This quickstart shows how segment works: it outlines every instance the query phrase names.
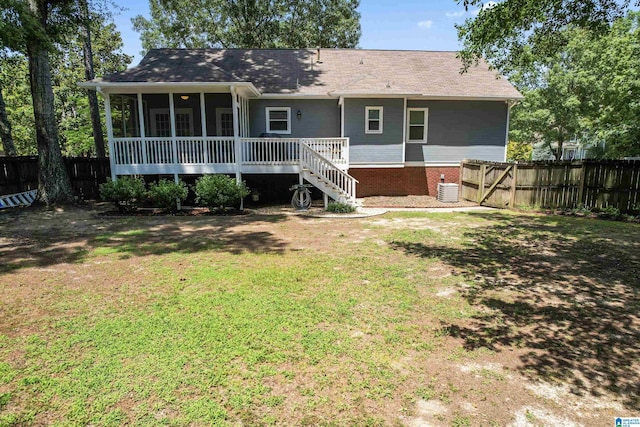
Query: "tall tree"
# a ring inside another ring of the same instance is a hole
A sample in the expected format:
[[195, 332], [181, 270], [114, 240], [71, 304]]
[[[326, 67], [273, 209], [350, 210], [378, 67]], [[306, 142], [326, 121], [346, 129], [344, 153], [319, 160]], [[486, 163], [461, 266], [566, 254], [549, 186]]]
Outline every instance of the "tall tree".
[[[86, 79], [83, 63], [83, 38], [79, 32], [67, 32], [62, 39], [55, 44], [50, 54], [55, 102], [56, 119], [58, 124], [59, 144], [64, 156], [95, 155], [95, 148], [87, 91], [76, 84]], [[0, 55], [0, 84], [3, 84], [3, 93], [11, 122], [14, 141], [18, 155], [30, 155], [37, 154], [29, 80], [28, 61], [24, 55], [16, 53], [4, 56]], [[132, 58], [122, 52], [123, 40], [114, 23], [109, 20], [108, 16], [92, 6], [91, 33], [92, 48], [95, 60], [95, 73], [97, 77], [125, 69]], [[104, 117], [101, 117], [101, 128], [105, 129]], [[97, 98], [101, 109], [103, 104], [102, 98]]]
[[28, 61], [24, 55], [16, 53], [0, 56], [0, 81], [2, 85], [3, 95], [7, 115], [10, 121], [12, 139], [18, 155], [33, 155], [37, 154], [36, 140], [35, 136], [33, 106], [31, 100], [28, 66]]
[[[87, 0], [78, 0], [80, 15], [80, 33], [82, 40], [83, 60], [86, 80], [93, 80], [95, 77], [93, 58], [93, 53], [91, 39], [91, 18]], [[95, 90], [87, 90], [92, 127], [92, 131], [95, 147], [96, 156], [100, 158], [105, 157], [105, 148], [104, 137], [101, 123], [98, 99]]]
[[71, 184], [61, 154], [55, 117], [54, 103], [49, 56], [53, 38], [71, 13], [70, 0], [0, 0], [0, 14], [3, 23], [0, 27], [0, 41], [11, 50], [24, 52], [28, 56], [30, 85], [34, 116], [34, 121], [38, 153], [39, 174], [38, 199], [46, 204], [65, 203], [72, 200]]
[[6, 111], [6, 107], [2, 93], [2, 82], [0, 82], [0, 138], [2, 141], [4, 154], [10, 156], [14, 156], [17, 154], [14, 142], [13, 141], [11, 129], [11, 125]]
[[562, 146], [567, 139], [576, 136], [581, 143], [598, 147], [604, 141], [607, 156], [616, 157], [640, 155], [640, 90], [640, 12], [630, 12], [627, 17], [617, 19], [606, 33], [594, 32], [583, 28], [569, 27], [562, 31], [562, 36], [566, 41], [561, 51], [552, 56], [532, 56], [533, 61], [511, 73], [511, 79], [525, 95], [525, 100], [513, 109], [510, 138], [514, 141], [532, 143], [550, 150], [558, 160], [562, 153]]
[[[68, 174], [63, 161], [58, 138], [58, 133], [54, 105], [54, 98], [49, 57], [49, 51], [48, 40], [31, 34], [26, 34], [26, 51], [29, 61], [30, 84], [33, 104], [38, 152], [39, 177], [38, 194], [39, 200], [47, 204], [71, 202], [72, 198], [72, 190]], [[49, 27], [51, 8], [56, 5], [49, 0], [29, 0], [29, 11], [40, 25], [45, 35]]]
[[133, 19], [134, 28], [141, 33], [143, 49], [162, 47], [204, 48], [208, 47], [273, 48], [335, 47], [348, 48], [357, 47], [361, 33], [358, 8], [360, 0], [199, 0], [195, 2], [188, 0], [150, 0], [151, 20], [139, 15]]
[[[480, 11], [476, 17], [468, 20], [458, 28], [458, 35], [464, 47], [460, 54], [466, 67], [481, 58], [487, 59], [503, 73], [508, 73], [514, 67], [518, 67], [531, 61], [532, 57], [551, 56], [560, 51], [565, 44], [564, 29], [570, 25], [575, 27], [584, 28], [596, 33], [604, 33], [609, 30], [609, 25], [624, 14], [629, 8], [632, 2], [627, 0], [506, 0], [498, 2], [492, 7], [484, 6], [485, 0], [461, 0], [466, 8], [481, 7]], [[640, 3], [635, 0], [636, 6]]]

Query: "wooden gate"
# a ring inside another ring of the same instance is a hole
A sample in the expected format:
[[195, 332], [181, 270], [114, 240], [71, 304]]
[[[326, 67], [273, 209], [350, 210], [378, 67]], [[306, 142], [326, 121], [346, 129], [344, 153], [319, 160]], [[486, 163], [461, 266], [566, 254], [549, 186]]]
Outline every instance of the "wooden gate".
[[625, 160], [611, 161], [543, 162], [507, 163], [463, 160], [461, 167], [461, 197], [483, 205], [502, 208], [509, 207], [525, 207], [574, 208], [582, 205], [592, 208], [617, 207], [621, 212], [638, 211], [640, 204], [640, 161], [629, 161]]

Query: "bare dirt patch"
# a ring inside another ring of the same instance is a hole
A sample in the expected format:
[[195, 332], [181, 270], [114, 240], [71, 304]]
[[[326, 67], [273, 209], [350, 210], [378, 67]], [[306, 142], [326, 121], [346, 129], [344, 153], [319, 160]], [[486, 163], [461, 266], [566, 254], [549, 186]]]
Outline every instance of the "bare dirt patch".
[[368, 207], [381, 207], [404, 208], [443, 208], [466, 207], [472, 207], [478, 204], [464, 200], [461, 200], [456, 203], [442, 203], [432, 196], [420, 195], [410, 195], [406, 196], [373, 196], [363, 198], [363, 206]]

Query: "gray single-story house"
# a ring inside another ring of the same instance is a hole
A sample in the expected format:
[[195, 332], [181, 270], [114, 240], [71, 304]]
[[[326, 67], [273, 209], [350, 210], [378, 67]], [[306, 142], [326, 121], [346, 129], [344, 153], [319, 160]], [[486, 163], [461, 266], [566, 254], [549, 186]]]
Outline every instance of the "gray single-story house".
[[510, 106], [523, 96], [506, 80], [498, 76], [483, 63], [461, 74], [461, 63], [455, 52], [333, 49], [156, 49], [150, 51], [137, 66], [80, 85], [98, 90], [105, 96], [109, 149], [113, 176], [136, 174], [170, 174], [175, 175], [215, 173], [235, 174], [238, 179], [247, 174], [297, 174], [336, 200], [354, 202], [356, 196], [385, 195], [434, 194], [438, 181], [457, 182], [459, 164], [463, 158], [505, 161]]

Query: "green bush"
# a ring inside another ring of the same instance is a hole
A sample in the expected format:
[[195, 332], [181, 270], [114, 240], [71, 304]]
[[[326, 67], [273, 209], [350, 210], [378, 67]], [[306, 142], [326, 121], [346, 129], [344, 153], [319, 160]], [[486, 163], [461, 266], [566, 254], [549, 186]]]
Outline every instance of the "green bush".
[[357, 209], [353, 206], [348, 204], [334, 202], [336, 203], [329, 203], [327, 207], [327, 211], [329, 212], [336, 213], [351, 213], [355, 211]]
[[612, 206], [606, 206], [600, 210], [599, 215], [600, 217], [605, 218], [618, 219], [620, 216], [620, 211], [619, 209]]
[[162, 179], [157, 183], [151, 183], [147, 194], [154, 206], [162, 208], [170, 212], [177, 212], [177, 201], [182, 202], [186, 199], [188, 192], [186, 184], [182, 181], [176, 182], [164, 179]]
[[123, 177], [114, 181], [110, 180], [105, 183], [100, 185], [100, 195], [103, 200], [112, 202], [122, 212], [131, 212], [136, 210], [139, 204], [145, 195], [145, 183], [141, 178]]
[[207, 207], [211, 210], [218, 208], [224, 211], [225, 207], [235, 204], [250, 193], [244, 182], [237, 183], [236, 180], [225, 175], [205, 175], [197, 180], [195, 185], [196, 201], [199, 205]]

